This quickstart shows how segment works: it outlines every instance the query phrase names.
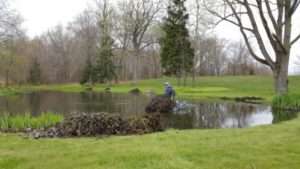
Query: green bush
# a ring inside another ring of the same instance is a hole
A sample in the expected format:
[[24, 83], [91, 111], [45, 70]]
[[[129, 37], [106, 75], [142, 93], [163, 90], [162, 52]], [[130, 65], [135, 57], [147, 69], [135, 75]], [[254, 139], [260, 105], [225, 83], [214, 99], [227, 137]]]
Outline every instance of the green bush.
[[300, 110], [300, 94], [296, 94], [295, 93], [291, 94], [280, 94], [274, 97], [273, 101], [272, 102], [272, 108], [281, 109], [287, 109], [296, 110]]
[[4, 113], [1, 117], [0, 115], [0, 130], [3, 131], [21, 131], [27, 128], [31, 128], [38, 129], [46, 128], [50, 127], [63, 120], [63, 116], [50, 112], [45, 112], [47, 113], [42, 113], [41, 116], [37, 117], [31, 117], [30, 113], [26, 113], [23, 115], [10, 116], [8, 113]]

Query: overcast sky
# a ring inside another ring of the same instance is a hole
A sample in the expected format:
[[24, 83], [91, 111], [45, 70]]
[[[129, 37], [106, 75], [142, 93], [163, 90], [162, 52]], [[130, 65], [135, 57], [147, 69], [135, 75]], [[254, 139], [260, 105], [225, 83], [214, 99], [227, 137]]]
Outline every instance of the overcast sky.
[[39, 35], [46, 31], [50, 28], [53, 27], [59, 23], [64, 24], [64, 25], [73, 20], [74, 17], [87, 7], [88, 2], [90, 2], [93, 0], [14, 0], [12, 6], [14, 8], [19, 12], [20, 12], [25, 21], [23, 25], [27, 30], [27, 34], [31, 37], [34, 37], [35, 35]]
[[[27, 30], [27, 34], [31, 37], [37, 36], [60, 23], [64, 25], [71, 21], [82, 11], [90, 4], [94, 1], [92, 0], [13, 0], [12, 7], [16, 9], [21, 14], [25, 21], [24, 22], [23, 27]], [[215, 31], [222, 37], [235, 40], [239, 40], [241, 37], [239, 30], [235, 27], [230, 24], [222, 23]], [[292, 63], [296, 55], [300, 55], [300, 41], [294, 47], [292, 52], [291, 63]], [[300, 11], [299, 9], [294, 22], [294, 27], [300, 28]], [[290, 69], [290, 73], [293, 73], [294, 70], [298, 68], [291, 64]], [[298, 35], [300, 32], [298, 30]]]

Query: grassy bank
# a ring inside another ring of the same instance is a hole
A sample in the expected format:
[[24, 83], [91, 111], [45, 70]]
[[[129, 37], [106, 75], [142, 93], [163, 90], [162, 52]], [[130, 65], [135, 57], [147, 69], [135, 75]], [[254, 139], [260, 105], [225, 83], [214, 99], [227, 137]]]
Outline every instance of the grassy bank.
[[20, 115], [12, 116], [7, 113], [4, 113], [0, 115], [0, 131], [20, 131], [24, 130], [28, 128], [32, 128], [36, 129], [47, 128], [52, 126], [57, 123], [62, 121], [64, 117], [61, 115], [56, 114], [51, 112], [45, 112], [47, 113], [43, 113], [38, 117], [32, 117], [29, 112], [22, 115]]
[[270, 126], [263, 126], [244, 129], [197, 130], [177, 131], [179, 130], [170, 130], [166, 132], [140, 136], [134, 136], [112, 137], [99, 139], [93, 138], [69, 139], [46, 139], [38, 140], [24, 139], [16, 134], [0, 134], [0, 168], [11, 169], [36, 169], [40, 168], [59, 169], [65, 168], [80, 169], [86, 168], [90, 169], [113, 168], [131, 169], [150, 168], [165, 168], [169, 169], [176, 168], [180, 169], [184, 168], [191, 169], [201, 168], [205, 169], [224, 168], [244, 169], [261, 168], [265, 168], [280, 169], [284, 168], [293, 169], [299, 168], [300, 164], [300, 118], [294, 120]]
[[3, 95], [17, 95], [19, 94], [24, 90], [23, 87], [0, 87], [0, 96]]
[[[225, 96], [228, 97], [256, 96], [265, 98], [267, 102], [271, 102], [272, 98], [274, 97], [273, 86], [273, 80], [271, 76], [222, 76], [220, 77], [201, 77], [197, 78], [196, 83], [196, 87], [192, 89], [192, 80], [188, 79], [187, 87], [185, 88], [177, 86], [177, 80], [174, 78], [144, 80], [140, 80], [138, 84], [132, 84], [132, 82], [125, 82], [118, 84], [114, 84], [110, 87], [112, 92], [123, 92], [127, 93], [134, 88], [138, 88], [144, 92], [144, 91], [149, 89], [153, 91], [157, 94], [163, 93], [164, 89], [163, 83], [165, 79], [170, 82], [176, 90], [177, 97], [182, 98], [194, 99], [201, 100], [213, 99]], [[64, 85], [46, 85], [34, 87], [28, 87], [35, 90], [59, 90], [63, 91], [76, 92], [85, 91], [85, 87], [78, 84], [68, 84]], [[296, 92], [300, 93], [300, 76], [290, 76], [289, 80], [290, 93]], [[98, 92], [103, 92], [107, 85], [95, 85], [94, 90]]]
[[[55, 139], [44, 139], [38, 140], [28, 139], [24, 139], [17, 134], [10, 134], [0, 133], [0, 168], [9, 169], [37, 169], [41, 168], [58, 169], [66, 168], [79, 169], [85, 168], [89, 169], [114, 168], [129, 169], [152, 168], [165, 168], [169, 169], [176, 168], [180, 169], [185, 168], [190, 169], [199, 168], [203, 169], [226, 168], [242, 169], [265, 168], [279, 169], [284, 168], [293, 169], [299, 168], [300, 164], [300, 116], [296, 119], [274, 125], [240, 129], [198, 130], [171, 130], [161, 133], [139, 136], [122, 136], [103, 138]], [[271, 77], [261, 76], [239, 76], [231, 77], [227, 76], [225, 77], [202, 77], [198, 78], [196, 88], [191, 88], [191, 80], [189, 79], [187, 88], [179, 88], [176, 84], [176, 79], [169, 78], [167, 79], [175, 88], [179, 97], [193, 99], [213, 99], [224, 96], [229, 97], [252, 96], [265, 97], [269, 103], [274, 96], [273, 91], [273, 82]], [[142, 80], [136, 86], [129, 83], [121, 83], [111, 87], [112, 92], [127, 92], [134, 88], [138, 88], [144, 91], [151, 88], [156, 94], [164, 92], [163, 79], [153, 79], [151, 80]], [[86, 90], [83, 86], [76, 84], [70, 84], [66, 85], [52, 85], [33, 87], [30, 86], [26, 89], [37, 90], [57, 90], [73, 92], [78, 92]], [[289, 77], [291, 93], [300, 93], [300, 77]], [[94, 90], [98, 92], [103, 92], [106, 85], [96, 85]], [[280, 103], [288, 99], [279, 100]], [[277, 117], [278, 122], [281, 117]]]

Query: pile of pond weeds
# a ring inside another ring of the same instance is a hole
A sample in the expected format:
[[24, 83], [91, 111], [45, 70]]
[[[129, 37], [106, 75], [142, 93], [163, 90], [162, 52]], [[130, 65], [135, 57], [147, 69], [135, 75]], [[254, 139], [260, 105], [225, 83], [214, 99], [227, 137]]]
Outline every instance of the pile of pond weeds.
[[151, 100], [146, 107], [145, 110], [146, 113], [155, 113], [159, 112], [160, 113], [167, 113], [172, 111], [175, 106], [176, 108], [176, 103], [169, 97], [162, 95], [158, 95], [151, 99]]
[[265, 99], [264, 99], [260, 97], [248, 96], [244, 96], [246, 97], [236, 97], [232, 98], [228, 97], [222, 97], [219, 99], [226, 100], [233, 100], [237, 102], [252, 104], [262, 104]]
[[122, 118], [119, 114], [101, 113], [83, 113], [79, 114], [74, 114], [66, 118], [61, 122], [47, 129], [43, 130], [39, 130], [33, 129], [26, 132], [27, 136], [34, 138], [41, 138], [46, 137], [50, 138], [57, 137], [67, 138], [74, 137], [94, 137], [112, 135], [138, 135], [151, 133], [164, 131], [161, 121], [159, 113], [148, 114], [146, 115], [127, 118]]
[[128, 92], [131, 94], [140, 94], [141, 92], [141, 90], [137, 88], [133, 89]]

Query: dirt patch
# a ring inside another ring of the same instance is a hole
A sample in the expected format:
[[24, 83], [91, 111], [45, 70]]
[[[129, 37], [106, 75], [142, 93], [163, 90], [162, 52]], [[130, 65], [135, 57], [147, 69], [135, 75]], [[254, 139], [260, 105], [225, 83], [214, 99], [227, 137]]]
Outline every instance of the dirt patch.
[[151, 100], [147, 106], [146, 105], [145, 112], [148, 113], [166, 113], [172, 111], [176, 104], [172, 99], [163, 95], [158, 95], [151, 99]]

